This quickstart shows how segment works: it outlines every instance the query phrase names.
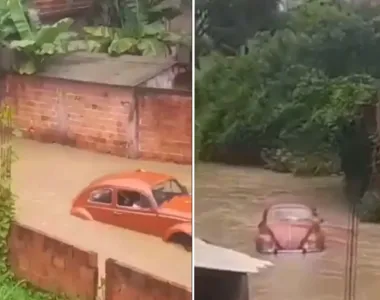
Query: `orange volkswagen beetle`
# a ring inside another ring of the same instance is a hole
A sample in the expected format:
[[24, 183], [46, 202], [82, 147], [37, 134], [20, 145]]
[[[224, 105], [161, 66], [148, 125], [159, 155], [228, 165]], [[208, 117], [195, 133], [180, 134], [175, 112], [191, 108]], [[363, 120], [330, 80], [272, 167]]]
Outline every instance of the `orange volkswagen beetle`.
[[192, 231], [191, 227], [192, 211], [192, 202], [191, 197], [186, 188], [173, 177], [168, 175], [140, 170], [129, 172], [124, 172], [105, 176], [98, 179], [89, 184], [73, 201], [71, 214], [85, 220], [93, 220], [125, 228], [143, 233], [161, 237], [166, 241], [177, 243], [183, 246], [188, 250], [191, 250], [192, 244]]
[[272, 253], [276, 254], [280, 252], [300, 252], [304, 253], [313, 252], [322, 252], [325, 248], [325, 235], [320, 225], [324, 221], [318, 214], [315, 208], [311, 208], [301, 204], [291, 204], [276, 204], [271, 206], [264, 210], [262, 220], [258, 226], [258, 234], [256, 238], [256, 248], [258, 252], [265, 253]]

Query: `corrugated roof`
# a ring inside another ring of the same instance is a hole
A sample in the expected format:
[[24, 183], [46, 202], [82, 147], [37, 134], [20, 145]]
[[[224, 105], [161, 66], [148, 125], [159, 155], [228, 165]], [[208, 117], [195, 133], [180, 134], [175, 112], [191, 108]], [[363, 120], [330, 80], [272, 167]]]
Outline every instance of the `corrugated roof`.
[[242, 273], [258, 273], [261, 269], [266, 268], [273, 265], [270, 261], [263, 260], [255, 258], [245, 254], [238, 252], [234, 250], [225, 248], [207, 243], [195, 237], [193, 246], [194, 252], [194, 261], [195, 267], [223, 271], [228, 271]]
[[57, 78], [85, 82], [134, 87], [139, 85], [163, 72], [176, 64], [175, 60], [171, 58], [149, 57], [126, 55], [118, 57], [111, 57], [106, 54], [90, 53], [76, 53], [64, 57], [54, 58], [45, 71], [38, 73], [39, 76], [44, 76], [52, 78]]

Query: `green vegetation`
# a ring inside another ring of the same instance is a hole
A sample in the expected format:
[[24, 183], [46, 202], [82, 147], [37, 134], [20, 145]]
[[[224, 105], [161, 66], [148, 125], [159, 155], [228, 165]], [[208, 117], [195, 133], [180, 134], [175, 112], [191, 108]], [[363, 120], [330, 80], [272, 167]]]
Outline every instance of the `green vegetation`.
[[[375, 83], [380, 71], [377, 55], [380, 49], [379, 25], [376, 19], [366, 19], [349, 7], [340, 8], [329, 2], [312, 1], [299, 7], [288, 13], [283, 28], [272, 32], [260, 32], [246, 43], [247, 54], [231, 57], [215, 55], [212, 68], [201, 73], [196, 85], [196, 103], [197, 134], [199, 158], [206, 160], [216, 160], [224, 153], [242, 154], [248, 160], [289, 160], [282, 155], [270, 155], [284, 153], [298, 161], [298, 157], [309, 158], [308, 162], [303, 158], [303, 169], [311, 161], [310, 172], [316, 174], [328, 172], [321, 166], [333, 158], [347, 156], [347, 144], [362, 135], [362, 108], [366, 105], [372, 105], [376, 100], [376, 88]], [[297, 171], [297, 166], [291, 166], [289, 171]], [[332, 162], [331, 167], [337, 163]]]
[[19, 0], [8, 0], [0, 4], [0, 32], [1, 42], [3, 46], [14, 51], [14, 60], [13, 69], [20, 74], [31, 74], [36, 72], [42, 68], [46, 59], [53, 56], [67, 54], [75, 51], [87, 49], [87, 45], [83, 42], [77, 41], [78, 34], [70, 30], [73, 20], [67, 18], [63, 19], [52, 25], [40, 25], [37, 14], [30, 10], [26, 9], [26, 6]]
[[195, 29], [196, 65], [199, 67], [198, 57], [209, 54], [210, 50], [216, 50], [226, 55], [236, 55], [242, 51], [247, 40], [254, 37], [258, 31], [274, 29], [279, 19], [279, 14], [278, 7], [280, 0], [270, 0], [266, 1], [256, 0], [235, 0], [231, 1], [217, 0], [197, 0], [195, 3], [195, 14], [196, 18]]
[[[271, 20], [267, 27], [269, 31], [257, 30], [253, 38], [239, 43], [245, 51], [228, 56], [217, 47], [209, 48], [214, 53], [206, 57], [200, 57], [196, 85], [196, 146], [199, 159], [204, 160], [263, 165], [274, 170], [302, 175], [325, 175], [343, 171], [347, 182], [358, 182], [357, 195], [362, 196], [371, 183], [371, 175], [378, 171], [378, 157], [377, 148], [379, 135], [376, 128], [375, 105], [378, 101], [378, 80], [380, 76], [380, 62], [377, 57], [380, 50], [380, 12], [375, 8], [356, 7], [332, 1], [311, 0], [286, 12], [278, 13], [275, 21]], [[370, 203], [380, 203], [374, 199], [363, 202], [359, 210], [365, 214], [379, 210]]]
[[106, 10], [99, 14], [105, 18], [100, 26], [87, 27], [83, 32], [79, 33], [71, 30], [73, 19], [65, 18], [51, 25], [42, 25], [35, 11], [27, 8], [26, 4], [20, 0], [7, 0], [0, 3], [0, 43], [3, 48], [10, 50], [13, 70], [21, 74], [32, 74], [43, 69], [49, 58], [78, 51], [104, 52], [113, 55], [129, 54], [134, 55], [164, 56], [171, 53], [172, 46], [181, 44], [190, 46], [190, 37], [172, 33], [165, 28], [166, 21], [170, 20], [180, 13], [176, 8], [162, 6], [163, 0], [124, 0], [104, 2], [100, 6]]
[[4, 277], [0, 277], [0, 299], [3, 300], [67, 300], [67, 298], [63, 296], [60, 296], [44, 292], [37, 291], [33, 288], [28, 286], [25, 282], [16, 282], [12, 280], [9, 280]]
[[14, 217], [15, 200], [15, 196], [12, 192], [11, 187], [11, 166], [15, 156], [13, 152], [11, 141], [12, 139], [12, 134], [10, 130], [12, 117], [10, 108], [6, 106], [1, 106], [0, 111], [0, 132], [1, 136], [0, 147], [1, 148], [0, 155], [0, 300], [64, 300], [68, 298], [61, 296], [39, 291], [24, 282], [19, 282], [14, 279], [13, 275], [8, 266], [8, 251], [7, 240]]
[[0, 133], [3, 135], [1, 140], [0, 163], [0, 275], [3, 279], [8, 273], [7, 254], [8, 254], [7, 239], [14, 215], [15, 198], [11, 190], [11, 166], [13, 158], [11, 139], [10, 134], [4, 134], [11, 125], [11, 112], [9, 108], [10, 107], [2, 106], [0, 112]]
[[190, 37], [171, 32], [166, 29], [166, 22], [170, 21], [181, 13], [178, 9], [170, 6], [164, 5], [164, 0], [117, 0], [98, 3], [97, 15], [92, 18], [92, 24], [99, 26], [85, 27], [86, 38], [89, 43], [91, 51], [98, 52], [105, 52], [111, 55], [117, 55], [126, 54], [150, 56], [164, 56], [170, 54], [172, 45], [173, 46], [182, 44], [191, 47]]

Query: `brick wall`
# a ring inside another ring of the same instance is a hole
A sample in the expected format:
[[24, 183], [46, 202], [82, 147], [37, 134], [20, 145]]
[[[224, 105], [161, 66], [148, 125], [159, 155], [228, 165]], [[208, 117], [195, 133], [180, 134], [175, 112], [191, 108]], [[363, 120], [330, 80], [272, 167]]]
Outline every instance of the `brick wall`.
[[75, 15], [82, 12], [86, 9], [90, 8], [92, 6], [93, 0], [32, 0], [35, 8], [39, 10], [41, 17], [54, 18], [61, 18]]
[[132, 90], [96, 84], [85, 84], [64, 80], [45, 78], [34, 76], [7, 76], [6, 95], [14, 108], [15, 116], [15, 125], [21, 129], [26, 137], [44, 142], [54, 142], [91, 150], [122, 156], [133, 156], [134, 129], [134, 121], [129, 118], [131, 109], [132, 95]]
[[[12, 227], [8, 243], [9, 249], [9, 260], [11, 267], [17, 278], [25, 280], [29, 282], [40, 289], [55, 293], [62, 293], [74, 299], [89, 300], [97, 300], [98, 286], [98, 258], [96, 253], [82, 250], [51, 237], [47, 236], [43, 233], [15, 222]], [[105, 269], [105, 300], [124, 300], [128, 299], [139, 300], [191, 300], [191, 291], [182, 287], [121, 264], [112, 259], [107, 259]]]
[[187, 92], [171, 94], [163, 90], [159, 92], [156, 89], [149, 92], [142, 92], [137, 95], [138, 101], [138, 151], [143, 159], [157, 159], [167, 161], [174, 161], [180, 163], [191, 163], [192, 151], [192, 109], [191, 94]]
[[194, 271], [195, 273], [195, 295], [194, 299], [207, 299], [230, 300], [250, 300], [249, 294], [248, 277], [247, 273], [241, 273], [226, 271], [198, 268], [196, 267]]
[[15, 114], [15, 124], [23, 133], [25, 137], [44, 142], [53, 142], [95, 151], [133, 158], [145, 158], [184, 163], [191, 163], [191, 98], [188, 92], [169, 93], [154, 89], [139, 89], [137, 97], [131, 88], [80, 82], [35, 76], [7, 75], [6, 80], [6, 94], [7, 100], [13, 106]]
[[191, 292], [182, 287], [173, 285], [173, 284], [151, 276], [123, 265], [109, 258], [106, 262], [106, 300], [124, 300], [128, 299], [141, 300], [191, 300]]
[[97, 290], [98, 271], [97, 264], [97, 253], [84, 251], [49, 237], [41, 233], [19, 224], [15, 223], [12, 228], [9, 240], [9, 260], [13, 271], [18, 278], [25, 279], [34, 285], [42, 289], [53, 292], [62, 293], [75, 298], [84, 299], [95, 299]]

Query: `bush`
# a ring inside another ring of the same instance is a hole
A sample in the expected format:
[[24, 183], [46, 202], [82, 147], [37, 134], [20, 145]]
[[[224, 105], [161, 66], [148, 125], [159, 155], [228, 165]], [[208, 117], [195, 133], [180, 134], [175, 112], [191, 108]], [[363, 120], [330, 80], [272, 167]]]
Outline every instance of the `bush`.
[[[197, 106], [196, 115], [197, 151], [201, 160], [216, 160], [220, 152], [237, 153], [252, 153], [247, 162], [256, 155], [256, 150], [269, 149], [266, 154], [277, 153], [278, 149], [291, 154], [287, 162], [296, 162], [300, 156], [307, 160], [304, 164], [314, 174], [323, 173], [315, 170], [327, 169], [336, 172], [336, 163], [331, 161], [345, 152], [347, 140], [357, 139], [367, 134], [361, 125], [363, 105], [372, 105], [376, 100], [376, 79], [380, 74], [380, 62], [376, 56], [380, 51], [380, 31], [375, 18], [365, 18], [350, 7], [338, 8], [334, 3], [313, 1], [301, 5], [289, 13], [285, 27], [273, 33], [267, 32], [258, 33], [248, 44], [248, 54], [229, 58], [217, 57], [213, 66], [197, 78], [196, 85]], [[273, 169], [291, 170], [295, 168], [279, 163], [281, 159], [272, 156], [266, 159], [271, 160]], [[350, 156], [347, 161], [354, 160], [356, 156]]]
[[379, 223], [380, 221], [380, 196], [377, 191], [367, 191], [364, 195], [360, 200], [357, 206], [357, 214], [360, 220], [364, 222], [372, 222]]

